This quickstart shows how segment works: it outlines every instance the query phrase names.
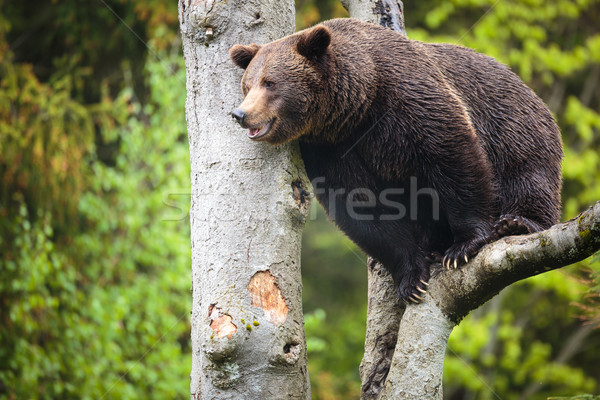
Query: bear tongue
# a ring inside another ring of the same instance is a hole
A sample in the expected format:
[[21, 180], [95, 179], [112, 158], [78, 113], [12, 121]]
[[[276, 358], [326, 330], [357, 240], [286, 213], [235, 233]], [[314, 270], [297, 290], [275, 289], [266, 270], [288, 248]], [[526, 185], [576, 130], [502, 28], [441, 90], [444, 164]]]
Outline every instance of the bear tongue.
[[262, 129], [264, 127], [260, 127], [258, 128], [254, 128], [249, 130], [249, 136], [252, 137], [256, 137]]

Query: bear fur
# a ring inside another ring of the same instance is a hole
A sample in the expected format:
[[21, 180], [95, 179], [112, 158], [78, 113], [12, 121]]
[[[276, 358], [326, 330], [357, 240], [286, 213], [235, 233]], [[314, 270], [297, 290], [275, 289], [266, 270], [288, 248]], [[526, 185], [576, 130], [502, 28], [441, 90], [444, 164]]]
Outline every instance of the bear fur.
[[550, 112], [539, 98], [508, 68], [489, 57], [456, 45], [424, 43], [408, 39], [394, 31], [352, 19], [334, 19], [265, 45], [235, 46], [229, 51], [231, 60], [245, 71], [242, 79], [243, 103], [232, 113], [253, 139], [277, 145], [299, 139], [303, 159], [317, 197], [329, 216], [350, 239], [389, 270], [397, 283], [399, 296], [406, 301], [418, 302], [426, 290], [430, 264], [443, 254], [442, 263], [455, 268], [474, 256], [484, 244], [505, 235], [535, 232], [549, 227], [558, 221], [560, 210], [562, 144], [559, 130]]

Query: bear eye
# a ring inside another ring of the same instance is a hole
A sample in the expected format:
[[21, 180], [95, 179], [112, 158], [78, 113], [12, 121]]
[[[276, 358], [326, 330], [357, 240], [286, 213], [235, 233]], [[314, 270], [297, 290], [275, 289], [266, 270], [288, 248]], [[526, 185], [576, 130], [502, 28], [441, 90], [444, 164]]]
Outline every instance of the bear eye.
[[265, 81], [264, 83], [264, 87], [268, 89], [273, 88], [275, 84], [273, 83], [275, 82], [269, 81]]

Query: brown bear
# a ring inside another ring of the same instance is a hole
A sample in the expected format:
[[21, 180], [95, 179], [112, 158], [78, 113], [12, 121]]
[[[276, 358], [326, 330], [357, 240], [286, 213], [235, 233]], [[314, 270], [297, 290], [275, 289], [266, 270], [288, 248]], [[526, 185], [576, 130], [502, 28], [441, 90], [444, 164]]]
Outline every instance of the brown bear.
[[304, 162], [318, 199], [333, 221], [368, 254], [384, 264], [397, 282], [399, 296], [406, 301], [419, 302], [426, 289], [430, 264], [443, 254], [442, 263], [455, 268], [474, 256], [484, 244], [501, 236], [539, 231], [557, 223], [560, 211], [561, 167], [562, 151], [560, 132], [550, 112], [539, 98], [508, 68], [489, 57], [456, 45], [424, 43], [408, 39], [394, 31], [352, 19], [334, 19], [265, 45], [233, 46], [229, 56], [237, 66], [245, 69], [241, 85], [245, 99], [232, 113], [253, 140], [279, 144], [299, 139]]

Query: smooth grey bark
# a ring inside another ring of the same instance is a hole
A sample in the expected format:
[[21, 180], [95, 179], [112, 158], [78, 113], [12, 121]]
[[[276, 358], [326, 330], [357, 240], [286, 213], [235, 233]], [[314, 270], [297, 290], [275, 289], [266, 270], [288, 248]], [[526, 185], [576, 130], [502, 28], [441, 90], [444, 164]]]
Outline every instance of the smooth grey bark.
[[417, 305], [409, 305], [401, 319], [397, 342], [385, 386], [377, 398], [383, 400], [409, 399], [413, 400], [422, 399], [443, 399], [442, 386], [443, 365], [447, 342], [454, 325], [431, 300], [427, 298], [424, 302]]
[[389, 371], [392, 359], [398, 339], [398, 332], [401, 320], [406, 306], [399, 300], [394, 282], [392, 277], [383, 265], [370, 258], [367, 262], [368, 266], [368, 291], [367, 324], [364, 355], [359, 368], [361, 379], [361, 399], [375, 399], [383, 388]]
[[[368, 308], [365, 352], [360, 368], [362, 387], [361, 399], [443, 399], [442, 384], [443, 363], [448, 338], [453, 328], [462, 318], [497, 294], [504, 288], [519, 280], [571, 264], [586, 258], [600, 249], [600, 201], [577, 218], [566, 223], [556, 225], [548, 230], [525, 236], [507, 237], [484, 247], [474, 259], [458, 270], [444, 270], [433, 267], [427, 295], [421, 304], [404, 306], [398, 305], [396, 292], [392, 279], [381, 265], [369, 259]], [[383, 25], [405, 34], [402, 2], [394, 0], [341, 0], [352, 17]], [[395, 349], [390, 351], [391, 344], [395, 339]]]
[[301, 298], [300, 253], [301, 233], [309, 205], [307, 190], [309, 186], [297, 145], [274, 147], [249, 141], [244, 130], [233, 122], [229, 112], [242, 101], [240, 86], [242, 71], [229, 62], [228, 49], [236, 43], [266, 43], [292, 33], [294, 29], [294, 2], [290, 0], [179, 0], [179, 16], [187, 74], [187, 98], [186, 107], [191, 163], [191, 233], [193, 286], [191, 399], [310, 399]]

